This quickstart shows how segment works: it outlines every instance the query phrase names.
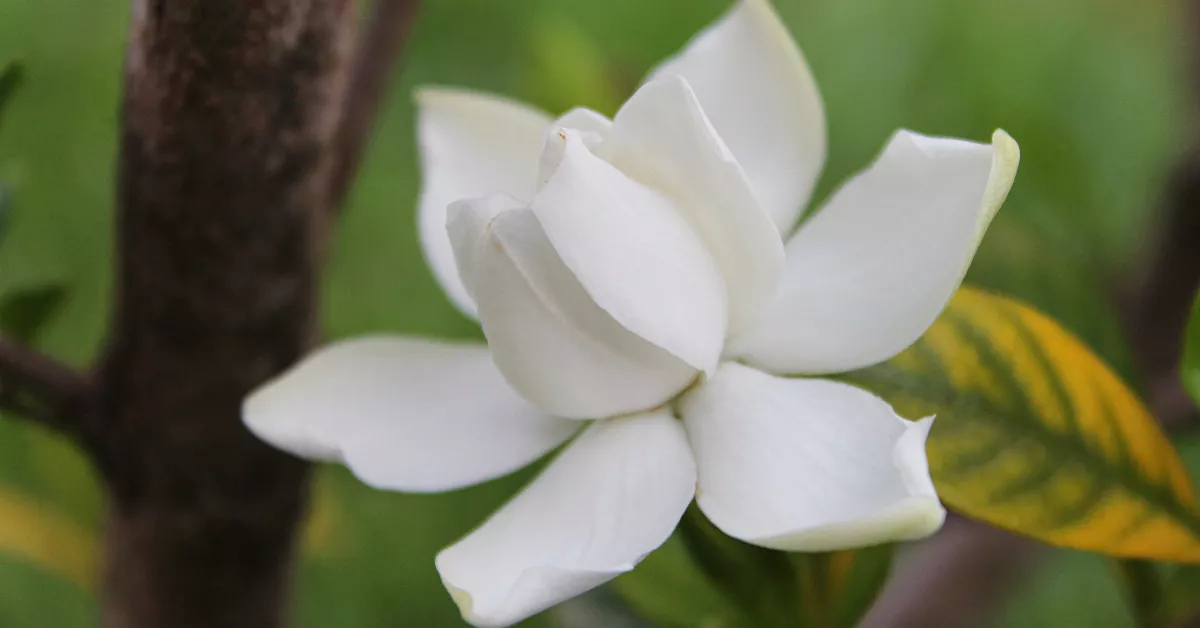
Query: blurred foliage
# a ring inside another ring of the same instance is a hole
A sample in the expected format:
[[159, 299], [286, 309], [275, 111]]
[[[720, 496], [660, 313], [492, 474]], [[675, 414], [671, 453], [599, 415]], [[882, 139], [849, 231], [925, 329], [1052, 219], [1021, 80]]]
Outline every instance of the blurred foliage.
[[24, 71], [21, 65], [15, 62], [10, 62], [0, 67], [0, 114], [3, 114], [5, 106], [10, 102], [24, 78]]
[[[1169, 0], [776, 0], [781, 12], [805, 50], [824, 94], [831, 130], [831, 154], [818, 195], [868, 162], [897, 125], [927, 133], [984, 139], [1003, 126], [1022, 144], [1023, 164], [1008, 202], [995, 222], [970, 273], [973, 282], [1023, 298], [1065, 324], [1126, 376], [1129, 364], [1105, 290], [1132, 258], [1168, 167], [1181, 149], [1185, 89], [1181, 8]], [[417, 178], [409, 93], [419, 83], [463, 85], [512, 95], [556, 111], [578, 103], [610, 114], [649, 68], [717, 16], [728, 0], [505, 0], [428, 0], [333, 249], [324, 301], [327, 329], [333, 337], [382, 330], [450, 337], [477, 337], [480, 331], [446, 302], [424, 265], [416, 240], [413, 215]], [[0, 128], [0, 180], [12, 181], [19, 193], [8, 240], [0, 248], [0, 300], [44, 286], [63, 286], [70, 296], [40, 334], [38, 344], [75, 364], [95, 356], [105, 327], [111, 280], [113, 178], [123, 41], [130, 3], [120, 0], [0, 0], [0, 59], [23, 59], [26, 81]], [[457, 613], [432, 566], [434, 553], [476, 524], [525, 480], [528, 472], [448, 496], [403, 496], [367, 490], [341, 469], [328, 469], [321, 482], [330, 495], [324, 538], [303, 564], [298, 595], [301, 627], [459, 626]], [[102, 503], [87, 466], [71, 448], [47, 432], [0, 420], [0, 481], [47, 512], [94, 531]], [[1025, 628], [1131, 626], [1112, 572], [1089, 556], [1064, 553], [1022, 591], [1005, 614], [1004, 625]], [[0, 626], [89, 626], [90, 595], [40, 562], [0, 549]], [[730, 608], [692, 568], [693, 579], [621, 581], [628, 600], [667, 599], [664, 587], [679, 587], [675, 603], [719, 620]], [[687, 557], [675, 539], [640, 565], [635, 577]]]
[[[747, 544], [726, 535], [716, 528], [693, 502], [679, 524], [678, 533], [685, 547], [702, 573], [740, 610], [738, 626], [761, 626], [765, 628], [789, 628], [801, 624], [806, 598], [802, 589], [798, 571], [793, 565], [789, 554]], [[810, 587], [819, 583], [809, 582]]]
[[1136, 624], [1115, 572], [1103, 557], [1079, 552], [1061, 552], [1050, 557], [1033, 576], [1022, 580], [1014, 595], [1015, 601], [1002, 611], [998, 627], [1003, 628], [1057, 628], [1135, 628]]
[[1130, 612], [1134, 616], [1136, 625], [1149, 627], [1165, 625], [1165, 595], [1162, 579], [1162, 569], [1159, 564], [1141, 560], [1117, 560], [1114, 564], [1124, 590]]
[[827, 615], [832, 621], [829, 625], [835, 628], [854, 628], [871, 607], [887, 582], [891, 572], [896, 545], [881, 545], [852, 551], [842, 551], [829, 554], [829, 573], [835, 585], [831, 599], [835, 601]]
[[623, 599], [637, 613], [664, 628], [742, 628], [742, 610], [728, 596], [728, 591], [721, 591], [702, 571], [698, 561], [689, 551], [679, 531], [661, 547], [652, 553], [632, 571], [616, 579], [613, 586]]
[[1164, 597], [1160, 616], [1167, 621], [1177, 622], [1192, 617], [1196, 614], [1197, 599], [1200, 599], [1200, 566], [1190, 566], [1175, 567], [1167, 577], [1163, 593]]
[[[5, 108], [11, 100], [14, 93], [21, 80], [22, 72], [19, 65], [12, 63], [0, 67], [0, 122], [2, 122]], [[12, 193], [11, 184], [0, 178], [0, 238], [2, 238], [7, 228], [11, 210], [12, 200]]]
[[[22, 626], [51, 625], [84, 625], [94, 613], [94, 604], [85, 591], [92, 588], [98, 554], [94, 527], [84, 525], [8, 485], [9, 473], [0, 474], [0, 623]], [[30, 288], [6, 295], [0, 301], [0, 332], [24, 342], [32, 342], [62, 301], [63, 289], [50, 286]], [[0, 123], [23, 80], [23, 68], [13, 63], [0, 67]], [[5, 240], [13, 210], [14, 191], [10, 182], [0, 177], [0, 245]], [[20, 430], [16, 424], [0, 426], [0, 470], [10, 470], [4, 464], [6, 458], [22, 462], [4, 433]]]
[[1196, 403], [1200, 406], [1200, 294], [1198, 294], [1192, 308], [1186, 334], [1181, 368], [1184, 386]]
[[620, 577], [613, 586], [636, 611], [659, 625], [674, 628], [853, 628], [863, 616], [888, 577], [895, 547], [890, 544], [851, 551], [807, 554], [786, 553], [749, 545], [722, 534], [692, 505], [674, 537], [631, 572]]
[[1193, 483], [1172, 444], [1137, 396], [1087, 347], [1051, 319], [1011, 299], [964, 287], [918, 343], [888, 362], [843, 376], [887, 399], [902, 415], [913, 417], [939, 415], [928, 440], [930, 471], [941, 498], [948, 506], [971, 517], [1053, 544], [1117, 556], [1200, 563], [1200, 507], [1196, 502]]
[[51, 321], [54, 314], [63, 304], [67, 295], [65, 289], [60, 286], [51, 284], [32, 287], [12, 292], [0, 304], [0, 330], [19, 341], [28, 342], [33, 340], [41, 329]]
[[[1173, 566], [1175, 565], [1159, 566], [1163, 571], [1163, 604], [1160, 615], [1168, 621], [1178, 623], [1186, 618], [1194, 623], [1199, 614], [1197, 606], [1200, 596], [1200, 566], [1195, 565]], [[1200, 477], [1200, 434], [1193, 431], [1177, 439], [1177, 444], [1193, 478]]]
[[0, 237], [3, 237], [8, 225], [9, 218], [11, 213], [12, 199], [12, 194], [11, 185], [0, 179]]
[[94, 585], [98, 548], [94, 532], [0, 485], [0, 551], [11, 552], [82, 589], [89, 589]]

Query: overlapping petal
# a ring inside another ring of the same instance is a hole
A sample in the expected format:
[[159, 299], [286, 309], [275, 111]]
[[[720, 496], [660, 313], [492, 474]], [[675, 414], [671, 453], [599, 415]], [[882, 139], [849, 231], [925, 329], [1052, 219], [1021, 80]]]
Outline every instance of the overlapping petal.
[[467, 315], [475, 316], [474, 303], [460, 282], [451, 246], [446, 234], [446, 212], [449, 204], [457, 200], [504, 193], [525, 202], [530, 201], [537, 186], [538, 164], [543, 145], [543, 134], [552, 119], [540, 111], [504, 98], [480, 94], [464, 90], [426, 88], [417, 94], [419, 144], [423, 179], [418, 211], [419, 235], [427, 261], [452, 302]]
[[493, 200], [456, 204], [451, 220], [456, 246], [475, 244], [475, 251], [459, 257], [472, 259], [473, 272], [467, 281], [477, 298], [479, 314], [495, 363], [515, 389], [539, 407], [555, 415], [576, 418], [600, 418], [648, 409], [666, 402], [696, 376], [697, 370], [663, 349], [632, 333], [596, 304], [553, 247], [532, 211], [524, 207], [495, 215]]
[[650, 73], [650, 80], [678, 74], [692, 86], [709, 120], [748, 175], [759, 201], [783, 233], [789, 232], [809, 198], [826, 158], [826, 128], [823, 108], [817, 87], [801, 52], [768, 0], [742, 0], [718, 21], [693, 39], [682, 52]]
[[704, 240], [721, 269], [729, 299], [729, 329], [737, 330], [773, 296], [786, 261], [780, 232], [757, 200], [745, 173], [711, 125], [688, 83], [677, 75], [646, 83], [619, 111], [599, 154], [632, 178], [667, 195]]
[[334, 344], [314, 353], [289, 372], [255, 392], [244, 403], [244, 422], [258, 437], [276, 447], [308, 459], [343, 461], [364, 483], [381, 488], [414, 492], [442, 491], [475, 484], [520, 468], [561, 444], [579, 429], [577, 423], [548, 416], [518, 396], [506, 383], [493, 364], [486, 347], [395, 337], [374, 337]]
[[825, 380], [779, 378], [736, 363], [725, 363], [716, 376], [684, 397], [681, 407], [698, 468], [697, 501], [704, 514], [726, 534], [754, 544], [788, 551], [824, 551], [927, 536], [940, 526], [945, 516], [929, 476], [924, 444], [933, 418], [913, 423], [898, 417], [884, 401], [854, 386]]
[[473, 307], [476, 297], [474, 283], [480, 254], [486, 241], [490, 236], [489, 228], [493, 219], [505, 212], [518, 209], [526, 209], [527, 205], [505, 194], [497, 194], [484, 197], [459, 200], [451, 203], [447, 210], [446, 230], [448, 234], [461, 283], [465, 292], [471, 298]]
[[667, 413], [659, 412], [599, 422], [591, 426], [542, 472], [539, 477], [475, 531], [437, 556], [436, 564], [442, 578], [467, 620], [477, 626], [507, 626], [603, 583], [633, 568], [644, 556], [667, 540], [693, 497], [695, 466], [682, 426]]
[[548, 150], [562, 152], [555, 172], [537, 193], [531, 207], [554, 249], [597, 305], [627, 329], [696, 368], [711, 371], [722, 353], [727, 327], [727, 300], [724, 282], [711, 252], [672, 200], [651, 187], [640, 184], [590, 151], [578, 131], [564, 129], [550, 139]]
[[884, 361], [911, 345], [932, 324], [960, 284], [984, 231], [1012, 186], [1019, 159], [1019, 148], [1009, 135], [997, 130], [991, 145], [898, 131], [874, 164], [848, 182], [787, 244], [787, 270], [776, 296], [753, 324], [732, 340], [728, 353], [775, 373], [837, 373]]
[[579, 107], [571, 110], [554, 121], [545, 131], [545, 144], [541, 158], [539, 172], [539, 188], [547, 183], [557, 170], [566, 148], [566, 143], [556, 138], [562, 129], [575, 131], [586, 147], [594, 152], [605, 140], [611, 131], [613, 121], [591, 109]]

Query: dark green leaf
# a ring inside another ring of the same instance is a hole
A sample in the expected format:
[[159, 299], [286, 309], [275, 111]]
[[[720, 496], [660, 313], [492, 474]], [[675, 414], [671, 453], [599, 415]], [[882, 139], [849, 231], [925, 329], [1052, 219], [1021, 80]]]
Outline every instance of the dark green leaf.
[[1200, 612], [1200, 566], [1189, 566], [1178, 567], [1167, 577], [1164, 587], [1164, 615], [1167, 620], [1178, 622], [1197, 616]]
[[1200, 404], [1200, 294], [1193, 305], [1186, 333], [1182, 369], [1183, 382], [1186, 389], [1199, 406]]
[[839, 590], [834, 607], [834, 625], [838, 628], [854, 628], [870, 608], [886, 583], [891, 572], [892, 562], [896, 545], [888, 544], [858, 550], [838, 552], [833, 555], [841, 560], [850, 562], [848, 572], [840, 580]]
[[796, 626], [803, 600], [797, 594], [799, 584], [797, 571], [788, 554], [747, 544], [726, 535], [711, 524], [694, 503], [685, 515], [679, 526], [680, 535], [689, 551], [704, 574], [736, 605], [749, 617], [753, 618], [755, 626], [788, 628]]
[[870, 607], [889, 575], [894, 546], [890, 545], [825, 553], [789, 554], [746, 544], [722, 533], [693, 505], [681, 522], [676, 535], [634, 570], [615, 581], [615, 589], [633, 608], [659, 626], [690, 628], [697, 626], [720, 628], [853, 628]]
[[797, 574], [796, 582], [804, 625], [814, 628], [854, 628], [872, 604], [888, 578], [895, 546], [890, 544], [860, 549], [790, 555]]
[[24, 343], [32, 342], [42, 327], [57, 312], [64, 302], [67, 292], [64, 287], [57, 285], [47, 285], [21, 290], [10, 296], [0, 304], [0, 330]]
[[0, 114], [3, 114], [5, 107], [9, 103], [24, 79], [24, 72], [22, 66], [17, 63], [10, 63], [0, 70]]
[[2, 239], [7, 230], [9, 219], [11, 214], [12, 200], [12, 193], [11, 186], [5, 181], [0, 180], [0, 239]]
[[[23, 69], [19, 64], [11, 63], [0, 69], [0, 122], [2, 122], [4, 111], [23, 79]], [[0, 180], [0, 239], [5, 234], [11, 210], [12, 198], [12, 192], [10, 184], [6, 181]]]
[[1161, 574], [1157, 565], [1148, 561], [1136, 560], [1115, 560], [1115, 564], [1131, 610], [1139, 626], [1150, 628], [1161, 625], [1163, 621], [1164, 592]]
[[656, 626], [663, 628], [743, 628], [745, 624], [738, 609], [700, 571], [681, 538], [681, 534], [675, 533], [664, 545], [653, 552], [632, 571], [623, 575], [613, 582], [613, 588], [633, 610]]

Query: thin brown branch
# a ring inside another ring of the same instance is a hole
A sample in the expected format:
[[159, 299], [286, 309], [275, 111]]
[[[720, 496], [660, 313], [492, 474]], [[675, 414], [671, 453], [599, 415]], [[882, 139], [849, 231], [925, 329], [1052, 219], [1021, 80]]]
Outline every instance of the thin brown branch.
[[1136, 359], [1145, 379], [1147, 401], [1163, 424], [1172, 429], [1195, 427], [1197, 416], [1196, 407], [1183, 389], [1179, 372], [1185, 328], [1191, 305], [1200, 284], [1200, 190], [1200, 93], [1200, 20], [1200, 0], [1190, 0], [1186, 5], [1188, 19], [1182, 23], [1190, 26], [1185, 33], [1190, 40], [1189, 65], [1193, 100], [1189, 125], [1191, 129], [1190, 144], [1171, 173], [1152, 231], [1142, 244], [1133, 284], [1125, 289], [1120, 303], [1123, 320]]
[[65, 432], [71, 430], [68, 426], [72, 425], [74, 414], [66, 413], [48, 407], [39, 403], [15, 388], [8, 387], [0, 380], [0, 409], [13, 416], [58, 429]]
[[58, 428], [69, 429], [76, 418], [74, 414], [81, 402], [90, 396], [92, 388], [90, 378], [51, 358], [0, 335], [0, 408], [21, 417], [37, 421]]
[[375, 0], [373, 11], [353, 57], [350, 81], [335, 142], [334, 162], [331, 175], [331, 209], [336, 212], [343, 204], [368, 145], [369, 138], [387, 89], [411, 30], [420, 2], [416, 0]]
[[1196, 420], [1196, 407], [1183, 389], [1179, 372], [1185, 328], [1192, 301], [1200, 284], [1200, 180], [1200, 140], [1183, 158], [1172, 176], [1155, 230], [1142, 248], [1144, 255], [1135, 285], [1128, 289], [1121, 302], [1124, 325], [1146, 384], [1146, 400], [1164, 425], [1172, 429], [1179, 429]]

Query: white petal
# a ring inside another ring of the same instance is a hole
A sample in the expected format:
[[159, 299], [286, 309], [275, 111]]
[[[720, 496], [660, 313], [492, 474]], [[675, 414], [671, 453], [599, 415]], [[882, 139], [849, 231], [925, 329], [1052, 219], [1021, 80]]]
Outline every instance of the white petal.
[[684, 77], [695, 91], [707, 115], [752, 182], [758, 199], [784, 234], [790, 230], [810, 196], [826, 158], [826, 132], [823, 108], [817, 87], [802, 54], [768, 0], [741, 0], [731, 11], [692, 40], [679, 55], [660, 66], [649, 77], [655, 79], [674, 74]]
[[417, 93], [419, 143], [422, 172], [422, 185], [418, 213], [419, 235], [427, 261], [452, 302], [467, 315], [475, 316], [474, 303], [460, 281], [450, 243], [446, 234], [446, 212], [449, 204], [458, 200], [502, 193], [527, 202], [536, 190], [539, 158], [544, 142], [543, 135], [552, 118], [538, 110], [506, 99], [463, 90], [425, 88]]
[[728, 352], [766, 370], [781, 373], [834, 373], [867, 366], [890, 358], [916, 341], [938, 316], [960, 284], [984, 231], [1011, 188], [1019, 159], [1018, 145], [1004, 131], [997, 131], [989, 145], [899, 131], [873, 165], [847, 183], [817, 216], [806, 223], [787, 245], [788, 267], [776, 297], [745, 332], [732, 340]]
[[444, 583], [458, 604], [466, 620], [477, 626], [507, 626], [597, 586], [633, 568], [646, 555], [668, 539], [694, 495], [695, 465], [681, 425], [666, 412], [596, 422], [566, 449], [534, 481], [479, 528], [439, 554], [435, 563]]
[[631, 332], [662, 348], [702, 371], [714, 369], [724, 344], [727, 318], [726, 294], [722, 276], [704, 242], [669, 199], [625, 176], [622, 172], [593, 154], [576, 131], [563, 130], [549, 142], [553, 150], [561, 143], [562, 157], [554, 174], [536, 195], [531, 206], [555, 250], [598, 306]]
[[394, 337], [374, 337], [338, 343], [314, 353], [284, 375], [255, 391], [244, 403], [244, 421], [251, 431], [269, 444], [307, 459], [344, 462], [363, 482], [379, 488], [417, 492], [441, 491], [479, 483], [522, 467], [567, 440], [577, 429], [578, 423], [550, 417], [519, 397], [502, 379], [485, 347]]
[[729, 535], [757, 545], [789, 551], [825, 551], [924, 537], [939, 529], [945, 515], [930, 478], [923, 446], [933, 418], [911, 423], [895, 415], [888, 404], [865, 391], [846, 384], [824, 380], [778, 378], [735, 363], [725, 363], [714, 379], [684, 397], [681, 408], [698, 467], [697, 504], [716, 526]]
[[630, 177], [669, 196], [703, 238], [721, 269], [729, 296], [729, 328], [735, 331], [772, 297], [784, 269], [785, 256], [780, 232], [756, 199], [748, 178], [709, 122], [688, 83], [680, 77], [672, 76], [646, 84], [617, 112], [610, 135], [599, 153]]
[[[478, 299], [480, 318], [496, 363], [507, 379], [523, 396], [553, 415], [575, 418], [598, 418], [643, 410], [666, 402], [696, 377], [696, 369], [626, 329], [594, 302], [570, 270], [564, 265], [530, 209], [505, 212], [491, 220], [488, 237], [478, 249], [472, 282]], [[487, 212], [473, 214], [482, 220]]]
[[545, 134], [545, 145], [541, 156], [539, 174], [539, 188], [547, 183], [556, 171], [566, 148], [566, 142], [554, 141], [555, 136], [562, 130], [575, 130], [589, 150], [595, 150], [608, 136], [612, 127], [612, 121], [597, 112], [587, 108], [580, 107], [571, 110], [554, 121]]
[[500, 194], [485, 197], [453, 201], [447, 208], [447, 228], [460, 279], [465, 290], [474, 303], [475, 289], [473, 284], [479, 252], [489, 234], [488, 228], [494, 218], [507, 211], [526, 208], [524, 204], [506, 195]]

